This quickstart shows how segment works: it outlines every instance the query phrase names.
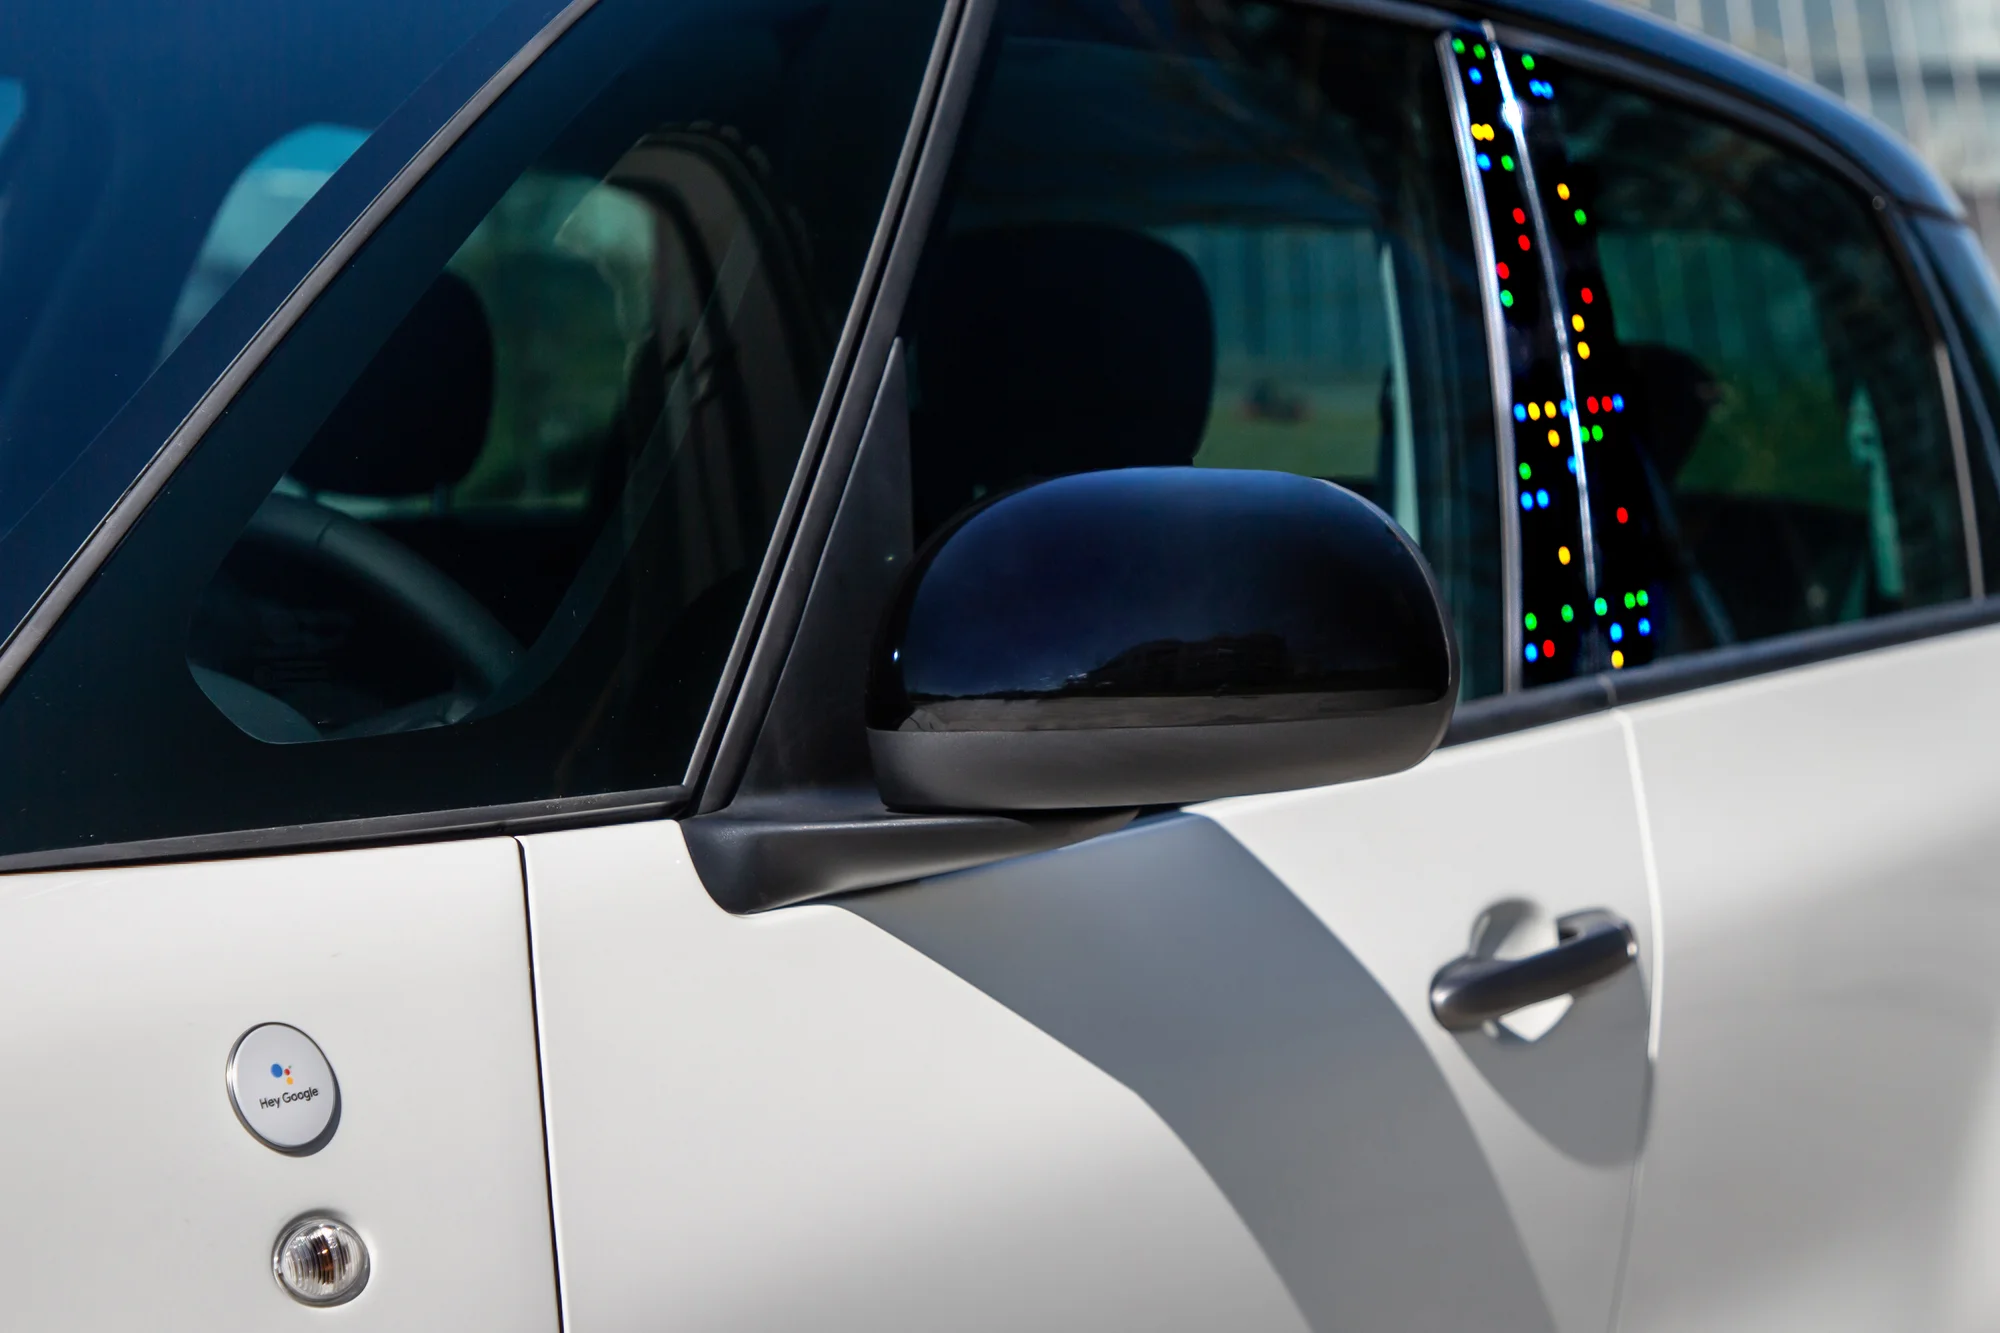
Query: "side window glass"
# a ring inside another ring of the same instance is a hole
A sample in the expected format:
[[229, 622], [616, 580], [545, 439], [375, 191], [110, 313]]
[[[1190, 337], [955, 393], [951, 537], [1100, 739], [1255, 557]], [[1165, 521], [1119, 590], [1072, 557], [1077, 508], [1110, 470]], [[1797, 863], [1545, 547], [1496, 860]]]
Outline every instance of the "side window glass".
[[[1799, 154], [1676, 105], [1613, 86], [1546, 59], [1511, 71], [1525, 108], [1540, 201], [1552, 239], [1577, 385], [1574, 419], [1584, 431], [1596, 585], [1587, 618], [1596, 631], [1578, 668], [1630, 667], [1664, 656], [1854, 620], [1966, 596], [1968, 581], [1957, 463], [1929, 332], [1867, 196]], [[1524, 562], [1546, 555], [1524, 539]]]
[[[783, 283], [798, 267], [781, 230], [760, 236], [750, 211], [773, 206], [743, 145], [707, 130], [649, 133], [600, 179], [541, 169], [526, 173], [482, 220], [278, 484], [200, 602], [189, 638], [189, 666], [213, 704], [251, 735], [274, 742], [338, 739], [453, 724], [515, 705], [563, 669], [592, 622], [607, 611], [627, 622], [621, 652], [669, 664], [668, 673], [711, 679], [735, 622], [724, 614], [696, 622], [705, 599], [738, 605], [786, 485], [818, 385], [800, 372], [824, 342], [824, 331], [794, 316], [810, 307]], [[644, 586], [612, 587], [633, 560], [644, 570]]]
[[226, 192], [176, 301], [160, 355], [163, 360], [367, 137], [369, 131], [340, 125], [311, 125], [283, 136], [255, 156]]
[[[658, 810], [685, 778], [807, 437], [936, 39], [937, 5], [884, 10], [868, 0], [673, 6], [601, 0], [441, 160], [325, 289], [198, 444], [0, 703], [0, 735], [21, 754], [66, 752], [76, 761], [51, 781], [43, 764], [0, 765], [0, 797], [19, 815], [0, 830], [2, 853], [592, 796]], [[239, 183], [203, 252], [223, 272], [336, 165], [345, 139], [318, 129], [274, 148]], [[199, 305], [202, 269], [160, 301]], [[98, 783], [115, 771], [122, 795], [108, 814]]]
[[0, 152], [4, 152], [12, 135], [13, 129], [20, 119], [26, 107], [26, 92], [19, 79], [0, 77]]
[[1282, 470], [1333, 480], [1374, 500], [1421, 543], [1438, 573], [1460, 633], [1468, 697], [1501, 689], [1497, 467], [1478, 275], [1432, 33], [1307, 9], [1267, 5], [1136, 7], [1099, 0], [1045, 0], [1008, 7], [997, 30], [1005, 36], [958, 162], [957, 186], [912, 304], [913, 464], [919, 537], [986, 494], [1034, 479], [1107, 467], [1173, 465]]

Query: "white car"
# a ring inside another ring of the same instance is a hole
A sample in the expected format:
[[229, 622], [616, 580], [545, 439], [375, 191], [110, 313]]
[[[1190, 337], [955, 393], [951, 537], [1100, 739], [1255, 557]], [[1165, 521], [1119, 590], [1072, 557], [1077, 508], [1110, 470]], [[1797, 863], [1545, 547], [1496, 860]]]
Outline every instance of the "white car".
[[9, 1330], [415, 1329], [1972, 1330], [2000, 1328], [2000, 725], [2000, 291], [1954, 196], [1888, 135], [1810, 88], [1617, 6], [1570, 0], [1423, 7], [1398, 0], [400, 0], [27, 1], [0, 14], [0, 1325]]

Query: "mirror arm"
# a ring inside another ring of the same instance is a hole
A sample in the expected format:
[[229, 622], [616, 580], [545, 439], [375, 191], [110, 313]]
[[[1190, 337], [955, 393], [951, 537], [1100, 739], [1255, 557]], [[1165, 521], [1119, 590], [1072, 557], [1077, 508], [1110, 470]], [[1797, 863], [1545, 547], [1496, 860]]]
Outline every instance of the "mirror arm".
[[695, 867], [707, 889], [722, 907], [738, 914], [758, 912], [843, 893], [887, 886], [1075, 843], [1122, 827], [1138, 813], [1132, 809], [1039, 815], [899, 814], [886, 810], [873, 790], [856, 788], [740, 798], [724, 811], [685, 820], [681, 826]]

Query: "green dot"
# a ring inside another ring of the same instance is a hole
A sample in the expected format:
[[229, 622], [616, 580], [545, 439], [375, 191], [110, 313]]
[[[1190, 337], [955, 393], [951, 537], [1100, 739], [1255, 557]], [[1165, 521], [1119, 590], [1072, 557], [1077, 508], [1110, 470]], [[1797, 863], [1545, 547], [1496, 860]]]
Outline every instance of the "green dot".
[[1455, 53], [1459, 54], [1463, 54], [1466, 49], [1465, 44], [1462, 39], [1454, 38], [1452, 42], [1452, 48]]
[[1572, 606], [1565, 604], [1561, 608], [1561, 616], [1564, 622], [1572, 622], [1574, 618], [1574, 612]]
[[1483, 60], [1487, 55], [1487, 51], [1483, 44], [1475, 44], [1473, 51], [1476, 58]]
[[1511, 172], [1514, 168], [1514, 161], [1510, 155], [1502, 155], [1500, 161], [1504, 171]]
[[1607, 613], [1608, 609], [1608, 604], [1605, 598], [1599, 597], [1594, 600], [1594, 608], [1597, 614], [1601, 616]]
[[1531, 479], [1532, 475], [1532, 470], [1529, 464], [1525, 463], [1521, 463], [1518, 467], [1518, 472], [1521, 479], [1525, 481]]
[[1530, 611], [1525, 617], [1525, 628], [1531, 631], [1537, 629], [1538, 621], [1536, 615]]
[[1644, 607], [1648, 605], [1649, 600], [1648, 593], [1642, 590], [1637, 593], [1637, 602], [1640, 607]]
[[1510, 291], [1503, 289], [1500, 294], [1500, 301], [1503, 306], [1510, 308], [1514, 303], [1514, 299]]
[[1593, 424], [1590, 429], [1593, 441], [1602, 441], [1603, 437], [1603, 429], [1601, 424]]
[[1574, 217], [1577, 224], [1582, 225], [1586, 223], [1586, 212], [1580, 208], [1574, 211]]
[[1533, 56], [1525, 54], [1521, 58], [1522, 69], [1532, 71], [1535, 67], [1535, 61]]
[[1631, 593], [1626, 593], [1623, 598], [1623, 604], [1626, 609], [1633, 609], [1636, 605], [1636, 599], [1635, 595]]

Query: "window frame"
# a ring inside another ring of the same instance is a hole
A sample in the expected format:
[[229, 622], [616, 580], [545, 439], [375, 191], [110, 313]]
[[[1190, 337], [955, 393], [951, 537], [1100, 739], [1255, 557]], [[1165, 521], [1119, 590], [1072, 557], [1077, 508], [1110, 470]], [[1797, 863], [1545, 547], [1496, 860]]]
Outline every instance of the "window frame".
[[[1828, 168], [1872, 201], [1881, 243], [1897, 267], [1931, 345], [1952, 453], [1962, 526], [1968, 595], [1942, 604], [1680, 655], [1624, 671], [1603, 671], [1525, 690], [1512, 685], [1504, 694], [1466, 703], [1457, 710], [1443, 745], [1467, 743], [1634, 703], [2000, 622], [2000, 601], [1986, 596], [1968, 433], [1958, 395], [1965, 371], [1954, 326], [1907, 218], [1932, 210], [1906, 202], [1811, 122], [1789, 112], [1754, 102], [1746, 90], [1644, 60], [1644, 53], [1590, 35], [1526, 26], [1504, 16], [1483, 22], [1488, 39], [1504, 49], [1528, 49], [1770, 142]], [[1513, 587], [1518, 587], [1518, 566], [1507, 571]]]
[[[997, 0], [944, 0], [881, 208], [787, 491], [682, 780], [670, 786], [0, 854], [0, 872], [136, 864], [519, 833], [670, 817], [686, 811], [735, 732], [755, 732], [740, 721], [773, 625], [786, 611], [785, 595], [795, 582], [799, 605], [817, 560], [814, 520], [826, 509], [817, 537], [823, 538], [839, 489], [894, 331], [916, 256], [904, 224], [938, 197], [957, 124], [947, 113], [968, 100], [985, 31]], [[92, 581], [261, 368], [365, 245], [487, 113], [600, 0], [569, 0], [466, 99], [358, 212], [248, 342], [236, 350], [225, 372], [197, 397], [0, 649], [0, 702], [64, 618], [89, 592]]]
[[[748, 763], [789, 650], [901, 319], [901, 309], [928, 234], [1000, 0], [944, 0], [937, 34], [885, 201], [796, 469], [682, 784], [668, 787], [0, 856], [0, 871], [124, 864], [501, 834], [616, 823], [711, 811], [728, 804]], [[6, 690], [206, 432], [347, 262], [482, 116], [598, 0], [568, 0], [533, 38], [516, 50], [385, 184], [182, 418], [0, 649], [0, 693]], [[1752, 101], [1749, 92], [1643, 59], [1645, 54], [1589, 31], [1560, 33], [1472, 16], [1493, 42], [1543, 52], [1807, 154], [1874, 199], [1884, 242], [1900, 267], [1934, 346], [1952, 429], [1962, 514], [1972, 507], [1969, 445], [1955, 392], [1980, 393], [1966, 372], [1964, 345], [1907, 218], [1938, 210], [1900, 198], [1806, 118]], [[1723, 682], [2000, 623], [2000, 598], [1982, 598], [1977, 524], [1967, 524], [1970, 597], [1940, 605], [1695, 653], [1628, 671], [1524, 690], [1510, 681], [1501, 694], [1461, 705], [1444, 744], [1463, 743]], [[1469, 17], [1402, 0], [1290, 0], [1308, 6], [1443, 33], [1466, 26]], [[1505, 487], [1496, 498], [1509, 552], [1503, 597], [1519, 589], [1517, 542]], [[1459, 200], [1477, 234], [1472, 195], [1463, 188]], [[1502, 387], [1489, 365], [1497, 405]]]

